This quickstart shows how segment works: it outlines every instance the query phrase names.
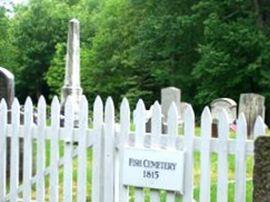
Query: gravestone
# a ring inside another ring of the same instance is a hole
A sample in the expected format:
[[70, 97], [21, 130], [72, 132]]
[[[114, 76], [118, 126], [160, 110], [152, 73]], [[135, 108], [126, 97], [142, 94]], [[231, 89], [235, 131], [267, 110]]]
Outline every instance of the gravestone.
[[[11, 72], [4, 68], [0, 67], [0, 100], [4, 98], [7, 104], [9, 110], [10, 109], [12, 105], [12, 103], [14, 99], [14, 76]], [[10, 118], [9, 116], [9, 120], [10, 122]]]
[[80, 100], [82, 95], [82, 89], [80, 83], [80, 30], [79, 21], [76, 19], [72, 19], [69, 23], [69, 28], [67, 46], [66, 62], [65, 73], [65, 78], [64, 85], [62, 89], [62, 112], [64, 112], [64, 106], [66, 102], [68, 96], [71, 96], [71, 98], [73, 102], [73, 106], [75, 121], [75, 126], [78, 125], [79, 105]]
[[218, 122], [218, 117], [221, 112], [223, 109], [227, 112], [229, 119], [229, 123], [232, 124], [235, 120], [237, 117], [237, 103], [233, 100], [229, 98], [220, 98], [213, 100], [210, 105], [211, 109], [212, 119], [213, 119], [212, 128], [212, 137], [218, 137], [218, 126], [217, 128]]
[[[11, 121], [11, 109], [15, 94], [14, 76], [11, 72], [4, 68], [0, 67], [0, 100], [3, 99], [6, 101], [8, 109], [8, 122], [10, 125]], [[10, 138], [7, 138], [7, 177], [9, 177], [10, 169], [10, 151], [11, 143]], [[20, 139], [19, 143], [20, 145], [20, 155], [19, 153], [20, 158], [20, 162], [23, 162], [23, 139]], [[22, 179], [23, 167], [21, 163], [20, 166], [19, 171], [20, 179]]]
[[181, 95], [181, 90], [177, 88], [173, 87], [166, 87], [168, 88], [163, 88], [161, 91], [161, 103], [162, 113], [164, 117], [164, 122], [167, 122], [167, 115], [170, 107], [173, 102], [175, 102], [178, 112], [179, 117], [181, 113], [180, 109]]
[[239, 105], [239, 109], [238, 113], [244, 113], [245, 117], [246, 117], [247, 125], [248, 136], [251, 137], [253, 136], [253, 130], [256, 118], [258, 117], [256, 116], [261, 116], [263, 119], [264, 121], [265, 113], [265, 97], [262, 96], [258, 94], [250, 93], [246, 93], [248, 94], [241, 94], [240, 97]]

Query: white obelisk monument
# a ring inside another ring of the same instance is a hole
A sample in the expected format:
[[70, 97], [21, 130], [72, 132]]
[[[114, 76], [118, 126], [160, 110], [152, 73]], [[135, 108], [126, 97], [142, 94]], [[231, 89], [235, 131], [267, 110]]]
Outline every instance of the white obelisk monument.
[[80, 24], [78, 20], [77, 19], [73, 19], [69, 21], [68, 41], [67, 42], [66, 67], [65, 68], [65, 78], [64, 85], [62, 89], [62, 109], [64, 109], [64, 107], [66, 100], [68, 96], [71, 96], [73, 101], [73, 106], [75, 117], [75, 123], [77, 119], [79, 111], [79, 105], [80, 99], [82, 95], [82, 89], [80, 83]]

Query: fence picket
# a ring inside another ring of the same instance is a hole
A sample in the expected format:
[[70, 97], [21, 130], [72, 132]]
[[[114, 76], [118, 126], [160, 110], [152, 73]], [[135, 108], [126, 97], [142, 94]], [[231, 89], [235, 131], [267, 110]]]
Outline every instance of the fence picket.
[[[135, 121], [135, 143], [136, 147], [143, 147], [143, 143], [145, 134], [145, 122], [146, 114], [144, 102], [140, 99], [137, 104], [136, 107], [136, 111], [135, 118], [134, 123]], [[135, 202], [140, 202], [144, 201], [144, 194], [143, 189], [139, 188], [136, 188], [135, 193]]]
[[217, 201], [222, 202], [227, 202], [228, 200], [228, 195], [227, 197], [228, 191], [228, 143], [229, 125], [228, 116], [226, 111], [222, 109], [222, 111], [219, 115], [219, 119], [218, 132], [219, 136], [218, 141], [219, 141], [218, 160], [218, 165], [217, 194]]
[[11, 163], [10, 171], [13, 171], [11, 172], [10, 173], [10, 201], [17, 201], [18, 199], [18, 194], [17, 190], [19, 185], [19, 137], [20, 113], [20, 105], [17, 99], [14, 99], [14, 101], [12, 105], [12, 120], [11, 118], [12, 128], [11, 147], [11, 152], [10, 165]]
[[120, 111], [120, 141], [119, 146], [120, 144], [119, 153], [119, 177], [119, 193], [115, 195], [119, 195], [119, 198], [115, 198], [117, 199], [114, 201], [127, 202], [128, 202], [129, 198], [129, 188], [124, 186], [122, 182], [122, 176], [123, 170], [121, 164], [122, 161], [123, 163], [124, 147], [127, 141], [130, 129], [130, 109], [128, 101], [126, 98], [124, 98], [121, 104]]
[[106, 102], [105, 109], [105, 126], [104, 130], [105, 134], [104, 139], [104, 160], [105, 164], [104, 169], [104, 202], [110, 201], [114, 199], [114, 137], [114, 132], [115, 128], [114, 123], [114, 106], [113, 101], [111, 97], [109, 97]]
[[[174, 138], [177, 136], [178, 132], [178, 113], [177, 108], [175, 103], [173, 102], [170, 107], [168, 113], [168, 134], [170, 137], [170, 138], [167, 144], [167, 147], [171, 148], [175, 148], [175, 142]], [[167, 202], [174, 202], [175, 200], [175, 193], [173, 192], [167, 192]]]
[[261, 116], [258, 116], [255, 123], [254, 130], [254, 139], [255, 141], [257, 137], [265, 135], [265, 124]]
[[73, 130], [72, 130], [74, 126], [74, 117], [73, 106], [72, 101], [73, 101], [71, 96], [69, 96], [66, 101], [64, 110], [65, 116], [65, 121], [64, 125], [66, 140], [65, 139], [64, 154], [64, 181], [63, 200], [66, 202], [72, 202], [72, 196], [73, 190], [72, 192], [73, 183], [72, 185], [73, 179], [72, 181], [73, 175], [73, 160], [72, 156], [73, 146]]
[[6, 135], [7, 131], [7, 105], [5, 100], [3, 99], [2, 98], [0, 105], [0, 162], [1, 160], [0, 167], [0, 201], [5, 201], [6, 193], [6, 167], [7, 143]]
[[24, 117], [24, 141], [23, 166], [23, 201], [26, 202], [31, 201], [31, 186], [32, 166], [32, 134], [33, 114], [33, 105], [31, 99], [28, 97], [26, 100], [25, 106]]
[[210, 155], [210, 150], [211, 132], [212, 120], [211, 113], [208, 107], [205, 107], [202, 114], [201, 119], [201, 144], [200, 155], [201, 169], [200, 190], [200, 201], [203, 202], [210, 202], [210, 193], [211, 189], [210, 184], [211, 186], [210, 166], [211, 162]]
[[241, 201], [245, 201], [246, 197], [246, 168], [245, 149], [245, 144], [247, 137], [247, 125], [245, 117], [243, 113], [241, 113], [237, 121], [237, 129], [236, 144], [235, 163], [235, 200], [236, 202]]
[[93, 126], [95, 138], [96, 140], [94, 146], [93, 144], [93, 148], [92, 175], [92, 201], [94, 202], [98, 202], [103, 201], [102, 198], [102, 187], [103, 178], [102, 178], [104, 166], [102, 156], [103, 158], [103, 152], [102, 148], [103, 136], [102, 128], [103, 124], [103, 105], [100, 96], [97, 96], [94, 103], [93, 112]]
[[52, 136], [50, 148], [51, 148], [50, 164], [51, 167], [50, 172], [50, 202], [58, 202], [59, 200], [59, 192], [58, 188], [59, 180], [59, 172], [58, 168], [59, 154], [59, 139], [60, 119], [60, 105], [59, 101], [57, 97], [54, 97], [51, 106], [51, 122], [52, 130], [51, 132]]
[[77, 201], [81, 202], [85, 202], [86, 200], [86, 185], [87, 175], [86, 171], [87, 159], [87, 130], [86, 132], [88, 125], [88, 103], [85, 96], [82, 96], [80, 103], [79, 127], [79, 141], [78, 150], [79, 148], [78, 155], [78, 176], [77, 181], [78, 179], [77, 187], [78, 185], [77, 197]]
[[192, 105], [188, 105], [184, 113], [184, 144], [186, 152], [185, 170], [184, 183], [184, 189], [183, 202], [189, 202], [193, 201], [193, 142], [195, 131], [195, 119], [193, 110], [191, 106]]
[[[160, 104], [156, 101], [154, 104], [153, 108], [151, 124], [151, 147], [155, 149], [160, 147], [160, 143], [161, 127], [161, 119], [162, 117]], [[151, 190], [150, 195], [151, 201], [160, 201], [160, 194], [159, 190]]]

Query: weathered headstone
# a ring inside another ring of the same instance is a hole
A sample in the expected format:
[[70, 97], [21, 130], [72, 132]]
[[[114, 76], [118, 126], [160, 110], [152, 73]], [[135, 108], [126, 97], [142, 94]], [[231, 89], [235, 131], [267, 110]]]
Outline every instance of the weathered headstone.
[[211, 112], [213, 120], [212, 127], [212, 136], [214, 137], [218, 137], [218, 131], [217, 127], [218, 123], [218, 119], [219, 113], [223, 110], [225, 110], [228, 114], [229, 119], [229, 123], [231, 124], [234, 122], [237, 117], [237, 103], [233, 100], [229, 98], [220, 98], [213, 100], [210, 105], [211, 107]]
[[261, 136], [256, 139], [255, 144], [254, 166], [253, 173], [253, 202], [269, 202], [270, 200], [270, 154], [269, 156], [270, 150], [270, 137], [266, 136]]
[[163, 88], [161, 91], [161, 103], [162, 113], [164, 117], [164, 120], [166, 123], [167, 119], [167, 115], [170, 107], [173, 102], [175, 103], [178, 111], [179, 117], [181, 113], [180, 109], [181, 95], [181, 90], [177, 88], [173, 87], [166, 87], [168, 88]]
[[[4, 98], [6, 102], [8, 107], [8, 123], [11, 123], [11, 107], [14, 99], [15, 93], [15, 88], [14, 75], [8, 70], [4, 68], [0, 67], [0, 100]], [[9, 177], [10, 169], [10, 151], [11, 143], [10, 138], [7, 138], [7, 177]], [[19, 155], [20, 157], [20, 162], [24, 161], [23, 160], [23, 139], [20, 139], [19, 143], [20, 145]], [[21, 165], [19, 169], [20, 179], [22, 178], [23, 168], [22, 164], [19, 165]]]
[[265, 97], [262, 96], [258, 94], [250, 93], [246, 93], [248, 94], [242, 94], [240, 95], [239, 108], [238, 114], [243, 113], [244, 113], [245, 117], [246, 117], [247, 125], [248, 136], [251, 137], [253, 134], [253, 130], [256, 118], [258, 117], [256, 116], [261, 116], [263, 119], [264, 121], [265, 113]]
[[79, 109], [79, 104], [82, 94], [82, 89], [80, 83], [80, 30], [79, 21], [76, 19], [72, 19], [69, 23], [69, 29], [68, 36], [67, 49], [65, 73], [65, 78], [64, 85], [62, 89], [62, 107], [65, 103], [68, 96], [72, 96], [71, 97], [73, 101], [73, 106], [75, 118], [75, 123], [78, 119]]

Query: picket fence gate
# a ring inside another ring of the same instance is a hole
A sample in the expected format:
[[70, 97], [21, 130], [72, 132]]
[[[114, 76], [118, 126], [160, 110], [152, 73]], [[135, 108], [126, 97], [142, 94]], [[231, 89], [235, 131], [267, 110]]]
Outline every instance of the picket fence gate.
[[[128, 202], [133, 197], [135, 202], [145, 201], [146, 192], [140, 188], [136, 189], [123, 186], [121, 163], [123, 159], [125, 146], [153, 148], [164, 150], [168, 149], [185, 150], [185, 164], [183, 185], [184, 193], [181, 197], [184, 202], [193, 202], [193, 179], [194, 151], [200, 152], [200, 192], [199, 201], [204, 202], [211, 202], [211, 179], [210, 175], [211, 165], [210, 155], [216, 152], [218, 156], [217, 191], [216, 202], [228, 202], [228, 154], [235, 154], [235, 201], [240, 202], [245, 201], [246, 189], [246, 157], [253, 154], [254, 140], [247, 140], [247, 133], [245, 117], [242, 113], [237, 120], [237, 134], [235, 139], [229, 138], [229, 125], [228, 116], [224, 110], [220, 115], [218, 128], [219, 138], [211, 138], [211, 128], [212, 120], [209, 108], [205, 106], [201, 118], [201, 135], [195, 135], [195, 117], [191, 105], [186, 108], [183, 118], [184, 122], [183, 135], [179, 131], [177, 110], [175, 104], [171, 105], [168, 114], [168, 134], [161, 134], [161, 123], [162, 117], [160, 105], [156, 102], [153, 108], [151, 130], [151, 134], [145, 132], [146, 109], [142, 100], [137, 102], [135, 120], [131, 121], [131, 113], [127, 99], [123, 99], [120, 109], [120, 122], [116, 125], [115, 118], [115, 108], [111, 98], [107, 99], [104, 110], [101, 98], [97, 97], [94, 103], [92, 123], [88, 124], [88, 102], [83, 96], [80, 103], [79, 127], [74, 127], [74, 116], [71, 98], [68, 98], [65, 107], [64, 126], [60, 126], [60, 104], [56, 96], [53, 99], [50, 110], [50, 120], [46, 114], [47, 110], [45, 99], [40, 97], [37, 107], [37, 124], [33, 120], [33, 105], [31, 99], [27, 98], [24, 107], [24, 121], [20, 124], [20, 104], [16, 98], [13, 103], [11, 112], [12, 116], [11, 123], [8, 123], [8, 111], [6, 103], [2, 100], [0, 104], [0, 201], [26, 201], [50, 201], [55, 202], [61, 199], [66, 202], [73, 201], [114, 202]], [[19, 159], [19, 139], [23, 139], [23, 179], [19, 182], [19, 167], [21, 163]], [[10, 176], [6, 176], [7, 137], [11, 137]], [[258, 116], [254, 131], [255, 136], [264, 135], [265, 129], [263, 120]], [[87, 164], [89, 152], [89, 148], [92, 148], [92, 178], [91, 187], [87, 186], [89, 172], [91, 172]], [[161, 195], [159, 190], [149, 190], [150, 201], [156, 202], [160, 200]], [[167, 202], [175, 201], [179, 194], [172, 192], [167, 192], [164, 196]], [[77, 160], [77, 182], [74, 182], [73, 173], [75, 156]], [[49, 165], [46, 164], [46, 152], [49, 148], [50, 151]], [[64, 148], [63, 156], [60, 155], [59, 147], [62, 143]], [[59, 175], [63, 171], [63, 182], [60, 182]], [[36, 166], [33, 170], [33, 160]], [[135, 131], [130, 129], [135, 127]]]

